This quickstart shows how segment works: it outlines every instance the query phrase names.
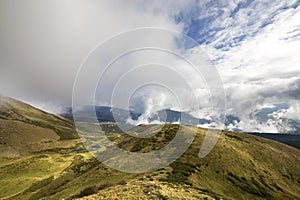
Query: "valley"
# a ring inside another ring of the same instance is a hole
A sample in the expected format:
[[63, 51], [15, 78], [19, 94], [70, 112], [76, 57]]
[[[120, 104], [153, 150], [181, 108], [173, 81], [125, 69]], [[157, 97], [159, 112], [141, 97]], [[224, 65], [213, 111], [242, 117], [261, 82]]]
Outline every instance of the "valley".
[[[214, 149], [203, 159], [198, 158], [198, 153], [206, 133], [207, 129], [181, 125], [188, 135], [188, 130], [195, 130], [197, 134], [190, 148], [177, 160], [168, 166], [153, 172], [137, 174], [118, 171], [110, 168], [99, 162], [83, 145], [75, 130], [73, 122], [58, 116], [46, 113], [21, 102], [8, 98], [2, 99], [1, 111], [0, 136], [1, 140], [0, 173], [0, 199], [119, 199], [273, 199], [300, 199], [300, 150], [284, 144], [267, 139], [247, 134], [223, 131]], [[165, 124], [159, 133], [146, 139], [134, 137], [119, 131], [110, 123], [104, 124], [107, 137], [121, 148], [128, 151], [144, 153], [161, 148], [172, 140], [179, 125]], [[151, 132], [160, 126], [158, 125], [142, 125], [131, 129], [137, 131]], [[102, 142], [96, 140], [94, 151], [101, 150], [101, 146], [95, 146]]]

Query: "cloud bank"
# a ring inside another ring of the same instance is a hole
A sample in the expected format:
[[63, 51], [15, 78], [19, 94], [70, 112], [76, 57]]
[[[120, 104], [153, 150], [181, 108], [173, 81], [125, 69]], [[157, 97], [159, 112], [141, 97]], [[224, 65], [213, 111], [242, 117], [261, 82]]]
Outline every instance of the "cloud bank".
[[[141, 27], [159, 27], [172, 29], [185, 34], [197, 41], [200, 45], [187, 48], [184, 54], [193, 61], [201, 60], [195, 52], [199, 50], [204, 50], [218, 70], [225, 89], [227, 106], [227, 115], [233, 118], [226, 123], [226, 128], [233, 130], [268, 132], [292, 132], [299, 131], [300, 64], [300, 2], [296, 0], [280, 1], [237, 0], [223, 1], [138, 1], [123, 2], [119, 1], [45, 0], [47, 1], [29, 0], [20, 1], [14, 0], [1, 0], [0, 8], [0, 93], [9, 96], [25, 101], [52, 112], [59, 112], [60, 108], [71, 104], [72, 90], [78, 68], [88, 53], [98, 44], [113, 35], [123, 31]], [[195, 102], [187, 100], [183, 104], [183, 110], [201, 118], [213, 120], [219, 114], [211, 112], [209, 92], [203, 83], [191, 83], [197, 91], [197, 99], [201, 99], [199, 103], [200, 109], [194, 108]], [[150, 101], [146, 94], [139, 98], [144, 101], [136, 103], [130, 102], [137, 107], [147, 105], [143, 110], [149, 115], [161, 108], [171, 108], [178, 109], [177, 102], [166, 93], [161, 93], [166, 100], [159, 100], [159, 94], [153, 94], [151, 99], [162, 103], [158, 106], [148, 106], [145, 102]], [[187, 66], [175, 60], [161, 57], [160, 60], [166, 60], [175, 68], [183, 68]], [[119, 64], [133, 65], [140, 62], [136, 57], [132, 58], [128, 57]], [[165, 38], [154, 38], [146, 34], [142, 39], [164, 43], [169, 41]], [[128, 46], [134, 41], [127, 41]], [[175, 44], [170, 41], [170, 48]], [[102, 104], [110, 104], [104, 100]], [[140, 54], [140, 59], [146, 56]]]

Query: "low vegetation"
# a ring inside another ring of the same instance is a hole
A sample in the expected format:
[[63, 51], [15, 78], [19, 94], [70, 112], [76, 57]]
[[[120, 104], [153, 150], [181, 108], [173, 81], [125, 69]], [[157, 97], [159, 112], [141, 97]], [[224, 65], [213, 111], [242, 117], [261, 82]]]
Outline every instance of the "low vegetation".
[[[198, 158], [198, 153], [206, 133], [206, 129], [186, 126], [180, 127], [187, 134], [197, 130], [197, 135], [189, 149], [177, 160], [165, 168], [152, 172], [141, 174], [131, 174], [118, 171], [107, 167], [91, 156], [74, 134], [75, 132], [72, 124], [67, 120], [36, 110], [25, 104], [14, 102], [0, 111], [0, 131], [1, 135], [0, 146], [0, 199], [28, 199], [32, 200], [39, 199], [173, 199], [300, 199], [300, 159], [299, 154], [300, 150], [280, 143], [246, 134], [223, 131], [215, 147], [209, 155], [202, 159]], [[134, 152], [148, 152], [165, 147], [175, 136], [179, 126], [169, 124], [164, 126], [154, 125], [146, 125], [135, 127], [130, 131], [146, 133], [158, 133], [148, 138], [136, 138], [120, 131], [114, 132], [114, 126], [106, 126], [109, 139], [123, 149]], [[8, 114], [7, 109], [13, 110]]]

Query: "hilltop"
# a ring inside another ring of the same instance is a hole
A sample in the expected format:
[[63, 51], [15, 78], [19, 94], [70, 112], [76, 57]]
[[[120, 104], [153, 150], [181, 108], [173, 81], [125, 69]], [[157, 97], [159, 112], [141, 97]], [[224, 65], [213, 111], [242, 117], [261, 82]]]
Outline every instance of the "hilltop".
[[[183, 156], [168, 167], [152, 173], [147, 173], [141, 178], [132, 181], [125, 185], [118, 185], [106, 190], [101, 190], [93, 196], [98, 198], [105, 196], [111, 198], [116, 197], [113, 191], [119, 191], [129, 199], [134, 197], [134, 194], [144, 191], [144, 199], [151, 197], [166, 197], [166, 199], [197, 199], [201, 198], [214, 199], [300, 199], [300, 150], [280, 143], [246, 134], [223, 131], [223, 132], [216, 146], [208, 156], [203, 159], [198, 158], [198, 153], [206, 132], [206, 129], [185, 126], [184, 128], [187, 132], [192, 129], [197, 129], [197, 135], [192, 145], [189, 149]], [[140, 139], [125, 135], [117, 139], [120, 146], [127, 150], [143, 152], [147, 152], [161, 147], [173, 137], [174, 131], [180, 125], [166, 125], [161, 132], [152, 138], [146, 139]], [[156, 125], [144, 126], [144, 131], [153, 129]]]
[[60, 146], [61, 147], [66, 146], [70, 146], [70, 140], [77, 139], [79, 138], [75, 131], [73, 122], [64, 118], [45, 112], [27, 104], [8, 97], [0, 96], [0, 155], [3, 154], [14, 156], [22, 155], [27, 153]]
[[[44, 112], [24, 103], [5, 97], [1, 97], [0, 116], [0, 136], [1, 140], [0, 171], [0, 198], [5, 199], [155, 199], [300, 199], [300, 150], [274, 141], [247, 134], [223, 131], [214, 149], [203, 159], [198, 158], [198, 153], [206, 133], [207, 129], [190, 126], [182, 126], [184, 132], [189, 135], [191, 131], [197, 131], [196, 137], [188, 150], [177, 160], [169, 166], [154, 172], [135, 174], [121, 172], [110, 168], [99, 162], [83, 146], [77, 136], [72, 121]], [[116, 130], [112, 124], [106, 124], [107, 137], [123, 149], [134, 152], [147, 152], [163, 147], [173, 138], [179, 125], [166, 125], [154, 136], [146, 139], [136, 138]], [[130, 131], [150, 133], [160, 125], [143, 125], [134, 128]]]

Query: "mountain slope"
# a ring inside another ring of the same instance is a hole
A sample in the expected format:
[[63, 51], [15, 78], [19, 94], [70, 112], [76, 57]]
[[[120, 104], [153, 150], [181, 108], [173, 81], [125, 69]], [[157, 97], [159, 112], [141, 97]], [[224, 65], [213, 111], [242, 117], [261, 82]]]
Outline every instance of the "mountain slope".
[[[200, 147], [205, 135], [206, 129], [198, 128], [198, 134], [192, 145], [189, 149], [181, 158], [164, 169], [157, 172], [147, 174], [144, 178], [151, 184], [163, 189], [157, 189], [160, 193], [164, 193], [167, 187], [173, 188], [182, 185], [178, 188], [186, 187], [214, 198], [237, 199], [300, 199], [300, 151], [292, 147], [280, 143], [246, 134], [224, 131], [215, 147], [209, 155], [202, 159], [197, 157]], [[138, 146], [140, 152], [149, 152], [153, 147], [158, 148], [157, 143], [153, 143], [151, 139], [144, 140], [125, 136], [126, 143], [122, 142], [122, 146], [128, 150], [136, 150]], [[169, 138], [165, 136], [170, 134], [175, 125], [166, 126], [161, 136], [155, 136], [156, 141], [161, 141], [161, 138]], [[106, 194], [106, 191], [100, 191], [99, 196]], [[189, 129], [196, 129], [193, 127], [185, 127], [186, 131]], [[132, 186], [124, 186], [125, 189]]]
[[[107, 122], [112, 126], [116, 121], [128, 130], [127, 126], [128, 127], [134, 127], [128, 124], [128, 119], [131, 118], [130, 121], [136, 124], [144, 123], [146, 118], [150, 124], [151, 123], [159, 121], [162, 123], [176, 123], [180, 122], [181, 124], [190, 125], [206, 125], [211, 123], [211, 121], [207, 119], [196, 118], [187, 113], [168, 109], [161, 110], [154, 114], [150, 117], [144, 118], [140, 121], [139, 118], [143, 115], [134, 111], [129, 111], [122, 109], [103, 106], [84, 106], [77, 111], [77, 121], [95, 123], [100, 122], [103, 129], [107, 129], [107, 125], [103, 125]], [[286, 134], [272, 133], [257, 133], [253, 132], [248, 134], [250, 134], [274, 140], [300, 149], [300, 135], [298, 134], [284, 133]], [[70, 120], [74, 120], [71, 107], [67, 107], [60, 115]], [[229, 125], [235, 121], [239, 122], [239, 118], [232, 115], [227, 115], [225, 121], [225, 126]], [[90, 113], [95, 111], [97, 116], [97, 120], [91, 119]], [[119, 132], [123, 132], [118, 126], [113, 127]]]
[[0, 154], [4, 154], [12, 156], [17, 156], [21, 154], [25, 154], [28, 152], [38, 151], [42, 149], [46, 149], [61, 146], [70, 145], [63, 141], [79, 138], [74, 130], [74, 126], [72, 122], [66, 119], [47, 113], [22, 102], [6, 97], [0, 96]]
[[[0, 108], [1, 113], [0, 130], [1, 145], [0, 164], [0, 199], [142, 199], [273, 199], [300, 199], [300, 150], [277, 142], [247, 134], [223, 131], [214, 149], [203, 159], [198, 158], [198, 153], [206, 133], [207, 129], [188, 126], [181, 126], [186, 134], [190, 134], [194, 131], [198, 132], [190, 148], [177, 160], [169, 166], [151, 173], [135, 174], [121, 172], [110, 168], [104, 165], [91, 156], [77, 139], [65, 140], [61, 133], [70, 136], [75, 132], [71, 122], [55, 115], [51, 115], [30, 106], [9, 98], [1, 98], [2, 102]], [[164, 126], [160, 132], [152, 137], [144, 139], [136, 138], [121, 132], [116, 133], [111, 129], [107, 129], [109, 138], [123, 149], [135, 152], [146, 152], [163, 147], [174, 137], [175, 131], [179, 125], [169, 125]], [[132, 132], [143, 132], [149, 135], [161, 125], [143, 125], [132, 128]]]
[[269, 139], [283, 143], [296, 148], [300, 149], [300, 135], [298, 134], [288, 134], [270, 133], [248, 133], [250, 134], [261, 137]]

